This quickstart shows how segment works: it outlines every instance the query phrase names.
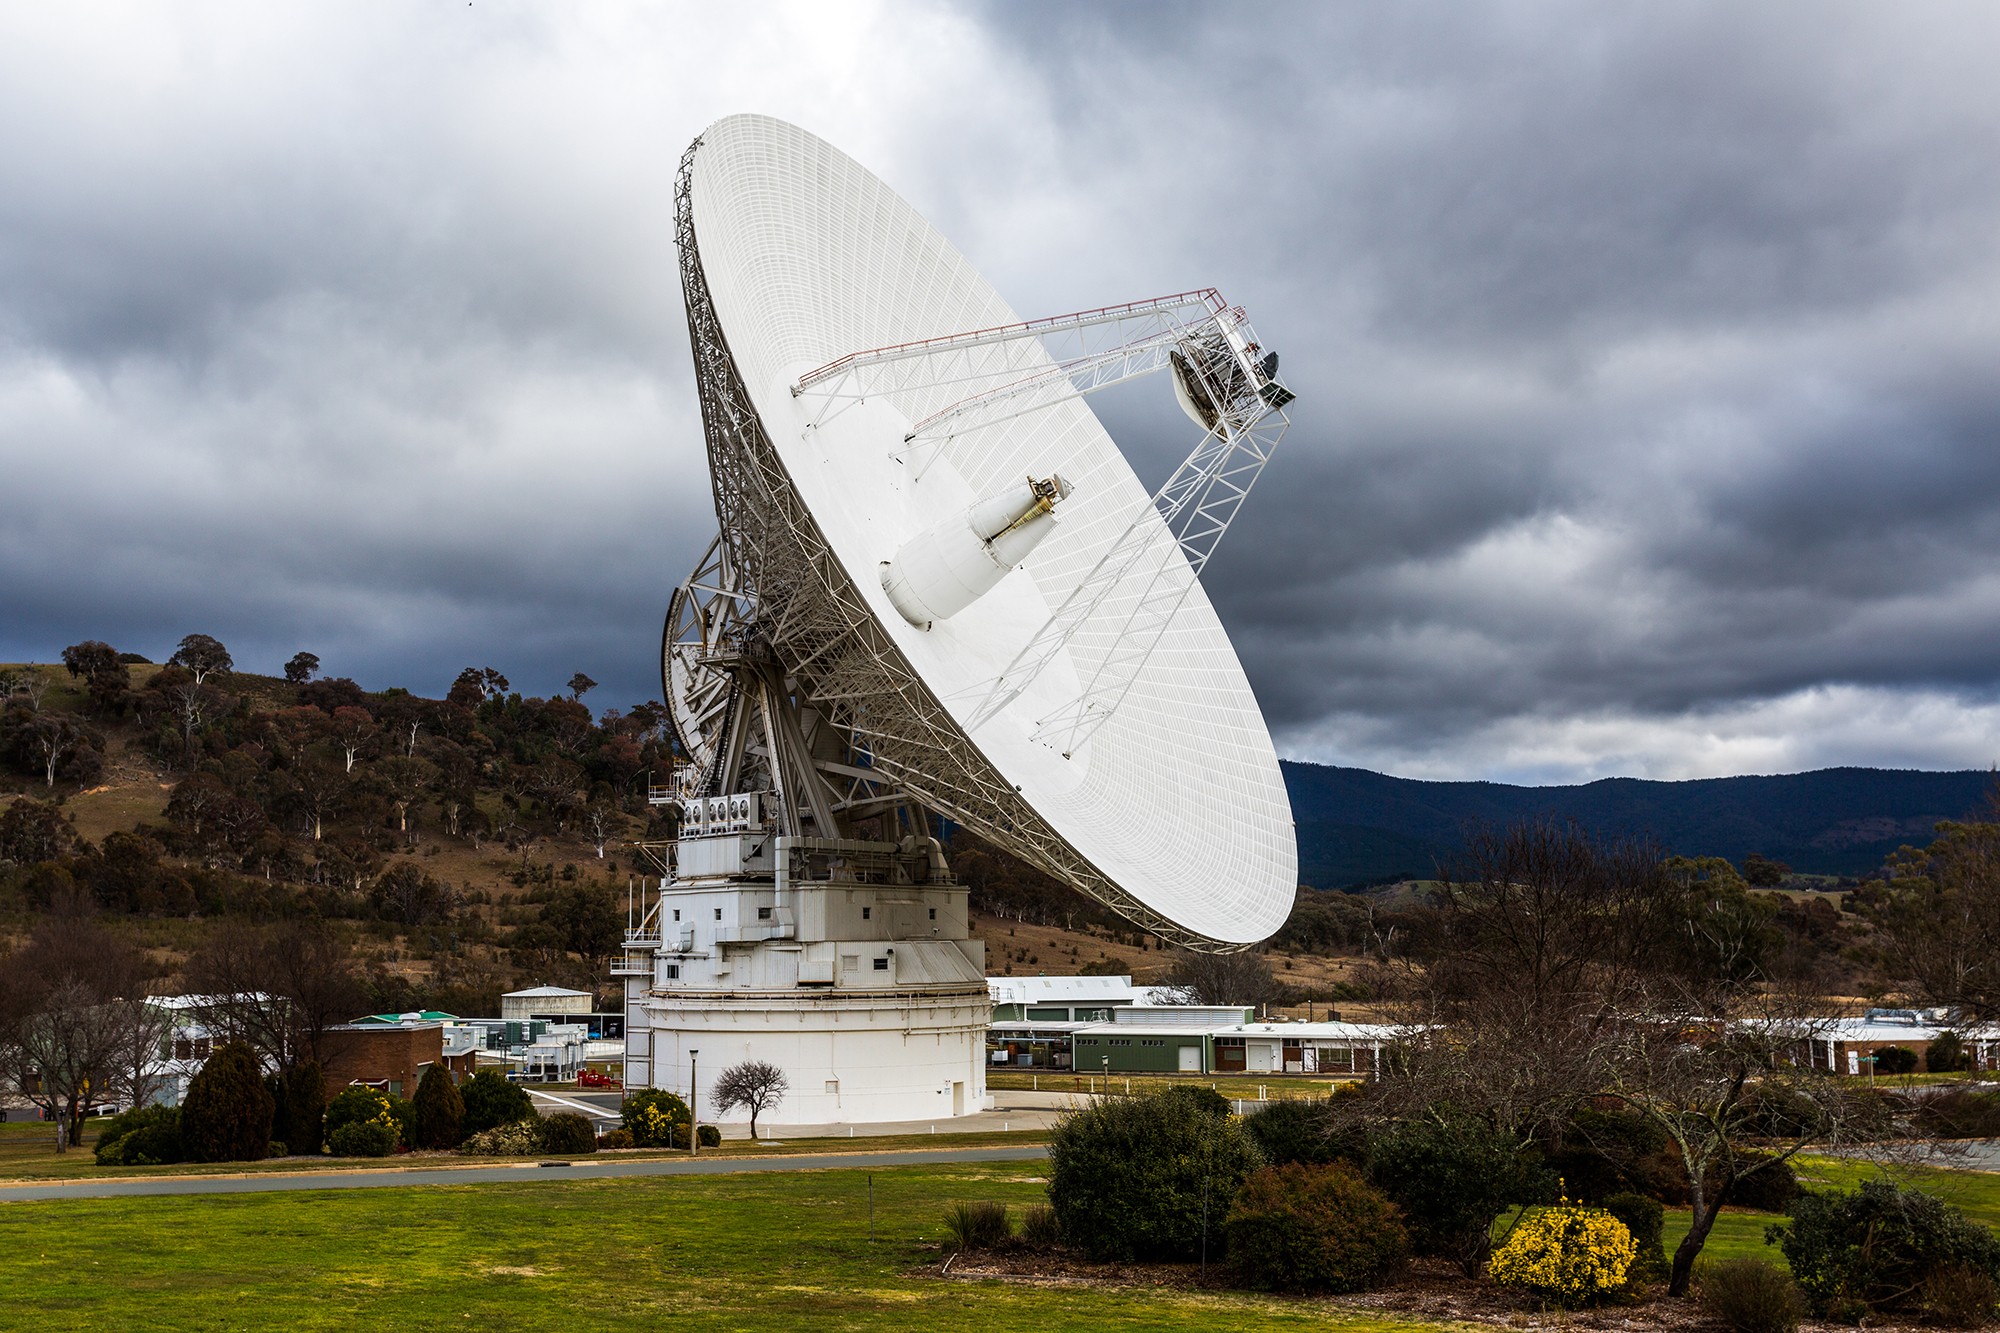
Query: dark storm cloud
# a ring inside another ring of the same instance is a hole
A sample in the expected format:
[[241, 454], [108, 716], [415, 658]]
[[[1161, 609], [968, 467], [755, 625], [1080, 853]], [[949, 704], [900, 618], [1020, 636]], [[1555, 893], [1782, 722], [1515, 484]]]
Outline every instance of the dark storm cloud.
[[[1292, 435], [1205, 577], [1287, 754], [1435, 776], [1679, 775], [1848, 762], [1971, 765], [2000, 758], [2000, 385], [1991, 369], [2000, 350], [2000, 93], [1984, 64], [2000, 22], [1975, 6], [1898, 13], [1856, 6], [1009, 5], [756, 12], [266, 9], [13, 12], [1, 26], [0, 212], [0, 657], [45, 656], [86, 635], [160, 654], [191, 629], [217, 633], [266, 670], [301, 646], [370, 684], [439, 689], [466, 662], [490, 663], [541, 692], [581, 667], [618, 702], [648, 693], [659, 609], [711, 527], [669, 236], [673, 160], [702, 124], [737, 109], [787, 115], [857, 155], [934, 217], [1024, 314], [1212, 284], [1248, 306], [1301, 396]], [[1189, 444], [1185, 423], [1151, 384], [1105, 396], [1100, 409], [1145, 478], [1162, 479]]]
[[[1932, 10], [1924, 24], [1852, 5], [1634, 9], [1546, 5], [1347, 7], [1274, 12], [997, 6], [994, 21], [1023, 49], [1066, 51], [1047, 67], [1072, 151], [1067, 178], [1112, 180], [1130, 192], [1102, 212], [1132, 232], [1154, 219], [1251, 311], [1303, 395], [1292, 436], [1244, 516], [1257, 538], [1227, 545], [1207, 578], [1275, 725], [1293, 753], [1443, 775], [1722, 771], [1717, 765], [1866, 761], [1983, 763], [2000, 756], [2000, 589], [1989, 573], [2000, 537], [2000, 389], [1993, 376], [2000, 101], [1982, 64], [1995, 21], [1978, 8]], [[1885, 743], [1878, 719], [1899, 707], [1947, 727]]]

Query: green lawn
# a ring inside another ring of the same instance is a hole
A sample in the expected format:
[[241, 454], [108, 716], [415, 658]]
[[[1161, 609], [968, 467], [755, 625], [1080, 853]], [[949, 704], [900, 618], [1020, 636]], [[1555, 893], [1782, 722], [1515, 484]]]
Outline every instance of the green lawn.
[[[1405, 1333], [1423, 1326], [1323, 1303], [1217, 1291], [943, 1282], [928, 1274], [944, 1256], [942, 1214], [953, 1199], [994, 1199], [1021, 1206], [1043, 1198], [1039, 1162], [908, 1167], [873, 1171], [876, 1239], [870, 1241], [868, 1172], [859, 1169], [773, 1174], [0, 1204], [0, 1288], [8, 1310], [35, 1312], [34, 1323], [108, 1330], [340, 1329], [359, 1328], [518, 1330], [563, 1329], [907, 1329], [993, 1327], [1066, 1330], [1335, 1328], [1346, 1333]], [[1919, 1181], [1987, 1224], [2000, 1224], [2000, 1174], [1923, 1172]], [[1708, 1256], [1753, 1255], [1784, 1262], [1762, 1239], [1772, 1214], [1729, 1212], [1718, 1222]], [[1850, 1187], [1876, 1170], [1870, 1165], [1813, 1158], [1800, 1164], [1810, 1184]], [[1670, 1252], [1686, 1226], [1686, 1213], [1669, 1213], [1666, 1241]]]
[[1034, 1163], [896, 1169], [873, 1172], [877, 1242], [869, 1241], [868, 1173], [860, 1171], [280, 1194], [0, 1204], [0, 1287], [8, 1310], [33, 1313], [34, 1325], [102, 1330], [349, 1329], [359, 1328], [515, 1330], [572, 1329], [930, 1329], [1003, 1328], [1069, 1330], [1337, 1328], [1352, 1333], [1391, 1333], [1410, 1324], [1311, 1302], [1233, 1293], [1075, 1287], [1057, 1289], [937, 1280], [924, 1274], [942, 1261], [942, 1213], [950, 1199], [1038, 1200], [1043, 1189]]

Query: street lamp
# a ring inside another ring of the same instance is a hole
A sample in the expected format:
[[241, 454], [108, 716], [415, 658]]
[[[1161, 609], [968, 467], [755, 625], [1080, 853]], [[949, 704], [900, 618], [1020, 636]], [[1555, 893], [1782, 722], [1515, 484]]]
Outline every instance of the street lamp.
[[690, 1134], [690, 1144], [691, 1156], [698, 1156], [699, 1103], [698, 1098], [697, 1065], [698, 1049], [690, 1048], [690, 1094], [689, 1103], [691, 1115]]

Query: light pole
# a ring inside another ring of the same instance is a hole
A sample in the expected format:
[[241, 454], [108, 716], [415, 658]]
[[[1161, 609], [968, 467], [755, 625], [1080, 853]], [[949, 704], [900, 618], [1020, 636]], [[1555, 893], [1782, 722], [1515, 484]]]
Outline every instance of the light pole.
[[690, 1048], [690, 1092], [689, 1105], [691, 1114], [690, 1135], [690, 1144], [691, 1156], [698, 1156], [699, 1103], [698, 1098], [697, 1065], [698, 1049]]

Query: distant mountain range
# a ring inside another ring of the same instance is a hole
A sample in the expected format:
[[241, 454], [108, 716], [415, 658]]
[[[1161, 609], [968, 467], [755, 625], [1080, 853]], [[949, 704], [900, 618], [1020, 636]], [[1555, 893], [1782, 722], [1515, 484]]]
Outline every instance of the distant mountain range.
[[1995, 775], [1984, 771], [1942, 772], [1841, 768], [1789, 775], [1667, 781], [1612, 778], [1575, 786], [1527, 787], [1485, 782], [1416, 782], [1362, 769], [1282, 762], [1297, 825], [1301, 883], [1320, 888], [1343, 888], [1398, 879], [1432, 877], [1439, 862], [1461, 851], [1466, 833], [1539, 816], [1566, 817], [1604, 836], [1652, 836], [1675, 854], [1724, 856], [1736, 861], [1755, 851], [1810, 874], [1855, 875], [1871, 871], [1901, 845], [1926, 843], [1936, 822], [1973, 816], [1983, 810]]

